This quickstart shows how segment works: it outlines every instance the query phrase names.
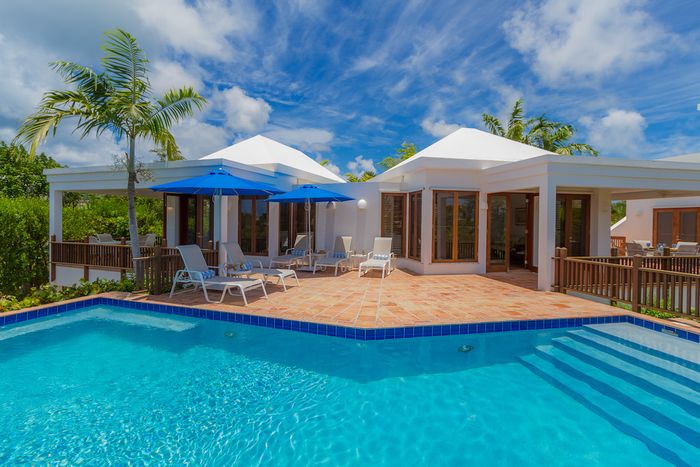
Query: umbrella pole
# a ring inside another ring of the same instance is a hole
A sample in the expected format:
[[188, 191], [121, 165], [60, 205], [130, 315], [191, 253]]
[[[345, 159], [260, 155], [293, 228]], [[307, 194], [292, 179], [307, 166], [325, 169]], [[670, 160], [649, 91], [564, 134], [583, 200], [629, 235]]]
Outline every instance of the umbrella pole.
[[306, 221], [307, 233], [306, 231], [307, 237], [308, 265], [307, 267], [300, 268], [300, 270], [309, 272], [313, 271], [312, 257], [312, 247], [311, 218], [311, 200], [307, 198], [305, 201]]

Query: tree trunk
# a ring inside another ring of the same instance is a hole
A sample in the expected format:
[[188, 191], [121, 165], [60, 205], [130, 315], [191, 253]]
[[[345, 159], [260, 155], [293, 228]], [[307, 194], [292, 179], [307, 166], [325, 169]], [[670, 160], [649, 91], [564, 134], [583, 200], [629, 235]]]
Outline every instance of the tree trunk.
[[[135, 205], [135, 188], [137, 176], [136, 172], [135, 155], [135, 137], [131, 136], [129, 139], [129, 152], [127, 160], [128, 183], [127, 186], [128, 210], [128, 216], [130, 239], [132, 258], [134, 259], [140, 256], [140, 249], [138, 239], [138, 230]], [[134, 268], [137, 273], [136, 268], [136, 263], [134, 260]]]

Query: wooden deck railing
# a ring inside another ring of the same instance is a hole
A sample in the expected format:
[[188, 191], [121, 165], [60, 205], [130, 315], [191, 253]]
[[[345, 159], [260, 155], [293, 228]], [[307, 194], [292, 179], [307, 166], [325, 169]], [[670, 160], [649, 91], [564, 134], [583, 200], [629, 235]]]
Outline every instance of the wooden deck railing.
[[[177, 251], [174, 253], [168, 251], [172, 249], [156, 247], [153, 255], [134, 259], [136, 283], [138, 290], [146, 290], [151, 294], [158, 294], [166, 292], [171, 288], [173, 279], [176, 271], [184, 267], [181, 257]], [[206, 249], [202, 251], [208, 265], [215, 266], [219, 264], [219, 251], [215, 249]]]
[[[117, 271], [123, 274], [134, 270], [134, 264], [130, 244], [123, 238], [119, 244], [88, 243], [87, 238], [83, 241], [57, 241], [53, 235], [49, 243], [51, 269], [51, 280], [56, 280], [56, 266], [62, 266], [83, 267], [83, 278], [88, 279], [90, 268], [113, 271]], [[177, 250], [172, 247], [165, 247], [155, 246], [151, 247], [141, 246], [140, 250], [141, 258], [155, 256], [157, 249], [163, 255], [178, 255]], [[213, 250], [213, 243], [209, 242], [208, 250]]]
[[671, 256], [655, 257], [636, 256], [632, 257], [567, 257], [566, 248], [557, 248], [554, 260], [554, 290], [564, 293], [571, 292], [607, 299], [614, 303], [625, 303], [630, 305], [633, 311], [639, 311], [643, 308], [660, 311], [700, 316], [700, 256], [675, 257]]

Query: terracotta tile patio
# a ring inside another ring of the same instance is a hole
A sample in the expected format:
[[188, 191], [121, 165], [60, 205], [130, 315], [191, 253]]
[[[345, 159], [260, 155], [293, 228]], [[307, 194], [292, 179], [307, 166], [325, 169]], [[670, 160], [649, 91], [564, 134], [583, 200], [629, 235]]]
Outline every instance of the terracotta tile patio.
[[[149, 302], [175, 304], [272, 317], [364, 328], [386, 327], [553, 318], [566, 318], [626, 314], [623, 310], [591, 301], [558, 293], [535, 291], [536, 274], [524, 271], [506, 274], [501, 273], [487, 276], [472, 275], [419, 276], [397, 269], [383, 281], [378, 274], [372, 272], [360, 279], [355, 271], [335, 277], [328, 273], [317, 274], [299, 273], [301, 287], [290, 286], [285, 294], [280, 286], [268, 284], [269, 299], [265, 300], [259, 290], [248, 293], [249, 306], [243, 307], [241, 297], [227, 296], [222, 304], [210, 304], [205, 301], [202, 293], [189, 291], [177, 294], [171, 299], [167, 295], [149, 296], [142, 299]], [[219, 292], [213, 292], [212, 296], [218, 300]]]

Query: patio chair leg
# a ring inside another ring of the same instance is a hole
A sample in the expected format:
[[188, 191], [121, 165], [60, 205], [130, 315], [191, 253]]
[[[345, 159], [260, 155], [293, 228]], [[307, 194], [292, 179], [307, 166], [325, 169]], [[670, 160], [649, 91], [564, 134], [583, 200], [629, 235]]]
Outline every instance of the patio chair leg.
[[278, 284], [281, 283], [285, 292], [287, 291], [286, 285], [283, 276], [279, 276], [278, 279]]
[[176, 287], [179, 281], [181, 274], [181, 273], [182, 272], [178, 271], [175, 276], [174, 281], [173, 279], [173, 284], [170, 291], [169, 297], [172, 298], [173, 295]]
[[268, 299], [269, 299], [268, 295], [266, 291], [265, 285], [263, 282], [261, 285], [264, 295], [265, 298]]
[[[239, 289], [243, 298], [244, 304], [244, 306], [246, 306], [248, 305], [247, 298], [242, 286], [238, 286]], [[264, 289], [264, 284], [263, 287]]]

